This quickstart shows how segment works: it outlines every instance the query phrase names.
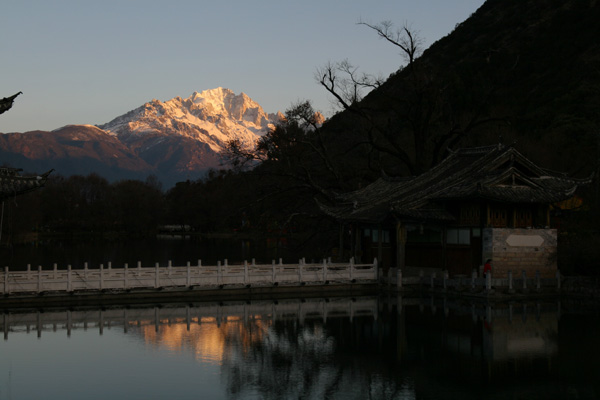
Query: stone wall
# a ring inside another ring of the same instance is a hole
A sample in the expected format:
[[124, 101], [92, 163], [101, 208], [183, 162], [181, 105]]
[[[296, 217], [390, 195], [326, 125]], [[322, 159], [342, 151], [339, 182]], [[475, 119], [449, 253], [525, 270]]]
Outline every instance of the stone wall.
[[534, 277], [537, 270], [542, 277], [554, 278], [557, 270], [556, 252], [557, 248], [557, 229], [522, 229], [500, 228], [484, 228], [483, 233], [483, 262], [488, 259], [492, 259], [492, 276], [496, 278], [504, 278], [508, 276], [508, 271], [512, 271], [514, 277], [520, 277], [524, 270], [528, 277]]

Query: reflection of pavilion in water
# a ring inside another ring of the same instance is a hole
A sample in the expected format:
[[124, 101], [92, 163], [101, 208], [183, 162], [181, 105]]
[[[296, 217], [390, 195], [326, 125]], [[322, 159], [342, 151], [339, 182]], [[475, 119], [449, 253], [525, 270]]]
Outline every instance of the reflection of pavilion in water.
[[[479, 358], [490, 361], [503, 361], [531, 357], [553, 357], [557, 352], [558, 321], [560, 314], [560, 303], [549, 304], [535, 303], [488, 304], [467, 304], [437, 299], [421, 300], [417, 302], [421, 318], [417, 318], [429, 334], [435, 336], [442, 334], [442, 345], [446, 350], [459, 355]], [[441, 312], [445, 317], [440, 321], [435, 315]], [[447, 318], [451, 312], [454, 318]], [[429, 313], [430, 319], [424, 316]], [[415, 304], [414, 300], [407, 303]], [[404, 307], [408, 301], [404, 301]]]

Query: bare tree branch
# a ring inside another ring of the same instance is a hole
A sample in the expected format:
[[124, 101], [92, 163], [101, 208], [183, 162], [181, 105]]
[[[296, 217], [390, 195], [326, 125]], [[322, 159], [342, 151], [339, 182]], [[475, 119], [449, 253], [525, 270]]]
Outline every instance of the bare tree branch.
[[394, 31], [393, 28], [393, 23], [390, 21], [384, 21], [377, 25], [373, 25], [359, 20], [358, 25], [364, 25], [375, 31], [379, 37], [400, 48], [409, 65], [410, 66], [421, 53], [422, 41], [418, 35], [418, 33], [412, 29], [406, 24], [401, 28]]

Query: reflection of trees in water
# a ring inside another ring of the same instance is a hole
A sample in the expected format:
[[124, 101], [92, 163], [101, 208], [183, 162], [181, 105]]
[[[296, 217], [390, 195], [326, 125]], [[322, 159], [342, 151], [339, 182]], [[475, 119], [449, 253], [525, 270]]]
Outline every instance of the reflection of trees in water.
[[[242, 397], [246, 391], [259, 393], [262, 398], [317, 398], [323, 387], [327, 387], [331, 378], [338, 375], [330, 362], [334, 349], [334, 339], [326, 335], [321, 324], [300, 325], [298, 321], [274, 321], [271, 326], [257, 325], [255, 321], [251, 321], [241, 330], [244, 334], [227, 336], [223, 364], [223, 376], [227, 381], [228, 392], [235, 398]], [[246, 340], [244, 336], [248, 334], [260, 340]], [[248, 343], [252, 344], [250, 348], [243, 346]]]
[[[265, 399], [335, 399], [411, 399], [412, 385], [406, 386], [380, 363], [381, 359], [377, 357], [369, 357], [367, 351], [362, 357], [359, 349], [352, 347], [359, 344], [351, 338], [355, 330], [364, 330], [356, 326], [356, 321], [335, 325], [333, 336], [328, 325], [319, 320], [314, 320], [301, 323], [296, 319], [287, 321], [275, 321], [269, 326], [250, 321], [239, 329], [239, 334], [226, 335], [222, 372], [222, 377], [225, 381], [229, 395], [233, 398], [246, 398], [252, 395]], [[378, 324], [370, 319], [362, 323], [369, 325]], [[350, 329], [338, 329], [349, 325], [354, 327]], [[338, 335], [348, 336], [347, 340]], [[247, 335], [251, 335], [252, 339], [248, 340]], [[244, 347], [250, 343], [250, 348]]]

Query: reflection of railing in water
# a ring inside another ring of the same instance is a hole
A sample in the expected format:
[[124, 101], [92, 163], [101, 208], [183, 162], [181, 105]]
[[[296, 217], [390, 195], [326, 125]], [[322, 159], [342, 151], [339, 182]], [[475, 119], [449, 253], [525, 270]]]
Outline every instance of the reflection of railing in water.
[[101, 310], [73, 310], [49, 311], [30, 313], [4, 313], [0, 319], [1, 329], [4, 333], [4, 340], [8, 338], [9, 332], [36, 330], [39, 338], [44, 330], [48, 331], [65, 330], [69, 336], [72, 330], [96, 328], [102, 333], [104, 328], [122, 327], [125, 334], [132, 325], [139, 326], [154, 325], [157, 332], [161, 325], [186, 324], [189, 331], [191, 324], [221, 323], [231, 319], [247, 321], [259, 316], [273, 320], [299, 320], [302, 324], [305, 320], [314, 319], [348, 318], [351, 320], [356, 317], [368, 316], [377, 319], [378, 303], [377, 298], [359, 298], [355, 299], [336, 298], [332, 299], [319, 299], [262, 301], [250, 303], [203, 303], [178, 307], [126, 308]]
[[70, 264], [65, 271], [54, 265], [52, 270], [43, 270], [40, 265], [36, 271], [27, 266], [27, 271], [11, 271], [6, 266], [0, 277], [0, 294], [22, 293], [67, 292], [98, 290], [126, 290], [138, 288], [201, 287], [237, 288], [254, 286], [295, 285], [339, 283], [377, 282], [377, 260], [370, 264], [355, 264], [352, 259], [347, 263], [333, 263], [329, 260], [314, 264], [300, 260], [298, 264], [283, 264], [281, 258], [277, 264], [274, 260], [271, 264], [258, 264], [245, 262], [241, 265], [229, 265], [226, 259], [223, 265], [219, 262], [217, 266], [203, 266], [200, 259], [195, 267], [188, 262], [186, 266], [172, 266], [170, 260], [167, 267], [160, 268], [157, 262], [154, 267], [144, 267], [138, 262], [137, 268], [129, 268], [126, 263], [123, 268], [112, 268], [111, 262], [106, 269], [102, 263], [98, 269], [89, 269], [86, 262], [83, 269], [72, 269]]
[[490, 291], [493, 289], [502, 289], [511, 294], [517, 292], [527, 292], [531, 290], [535, 290], [539, 291], [545, 288], [561, 289], [562, 276], [558, 270], [553, 278], [542, 277], [538, 270], [534, 276], [527, 276], [526, 271], [521, 271], [521, 274], [515, 277], [512, 271], [508, 271], [507, 276], [503, 278], [494, 277], [492, 273], [482, 277], [478, 276], [477, 271], [473, 271], [470, 277], [466, 275], [459, 275], [450, 277], [448, 271], [434, 272], [427, 274], [422, 270], [419, 271], [418, 276], [405, 276], [402, 270], [395, 268], [389, 268], [386, 279], [390, 284], [394, 284], [399, 289], [408, 286], [418, 286], [425, 289], [438, 290], [456, 289], [463, 290], [482, 290]]
[[475, 302], [469, 302], [451, 297], [405, 297], [398, 295], [395, 299], [389, 298], [397, 307], [400, 314], [405, 306], [418, 306], [421, 313], [427, 310], [434, 314], [441, 310], [446, 317], [451, 313], [454, 315], [470, 315], [474, 321], [485, 319], [490, 321], [496, 318], [504, 318], [511, 322], [516, 318], [526, 319], [533, 318], [538, 318], [543, 313], [555, 313], [559, 318], [561, 313], [561, 301], [551, 302], [532, 301], [501, 303]]

